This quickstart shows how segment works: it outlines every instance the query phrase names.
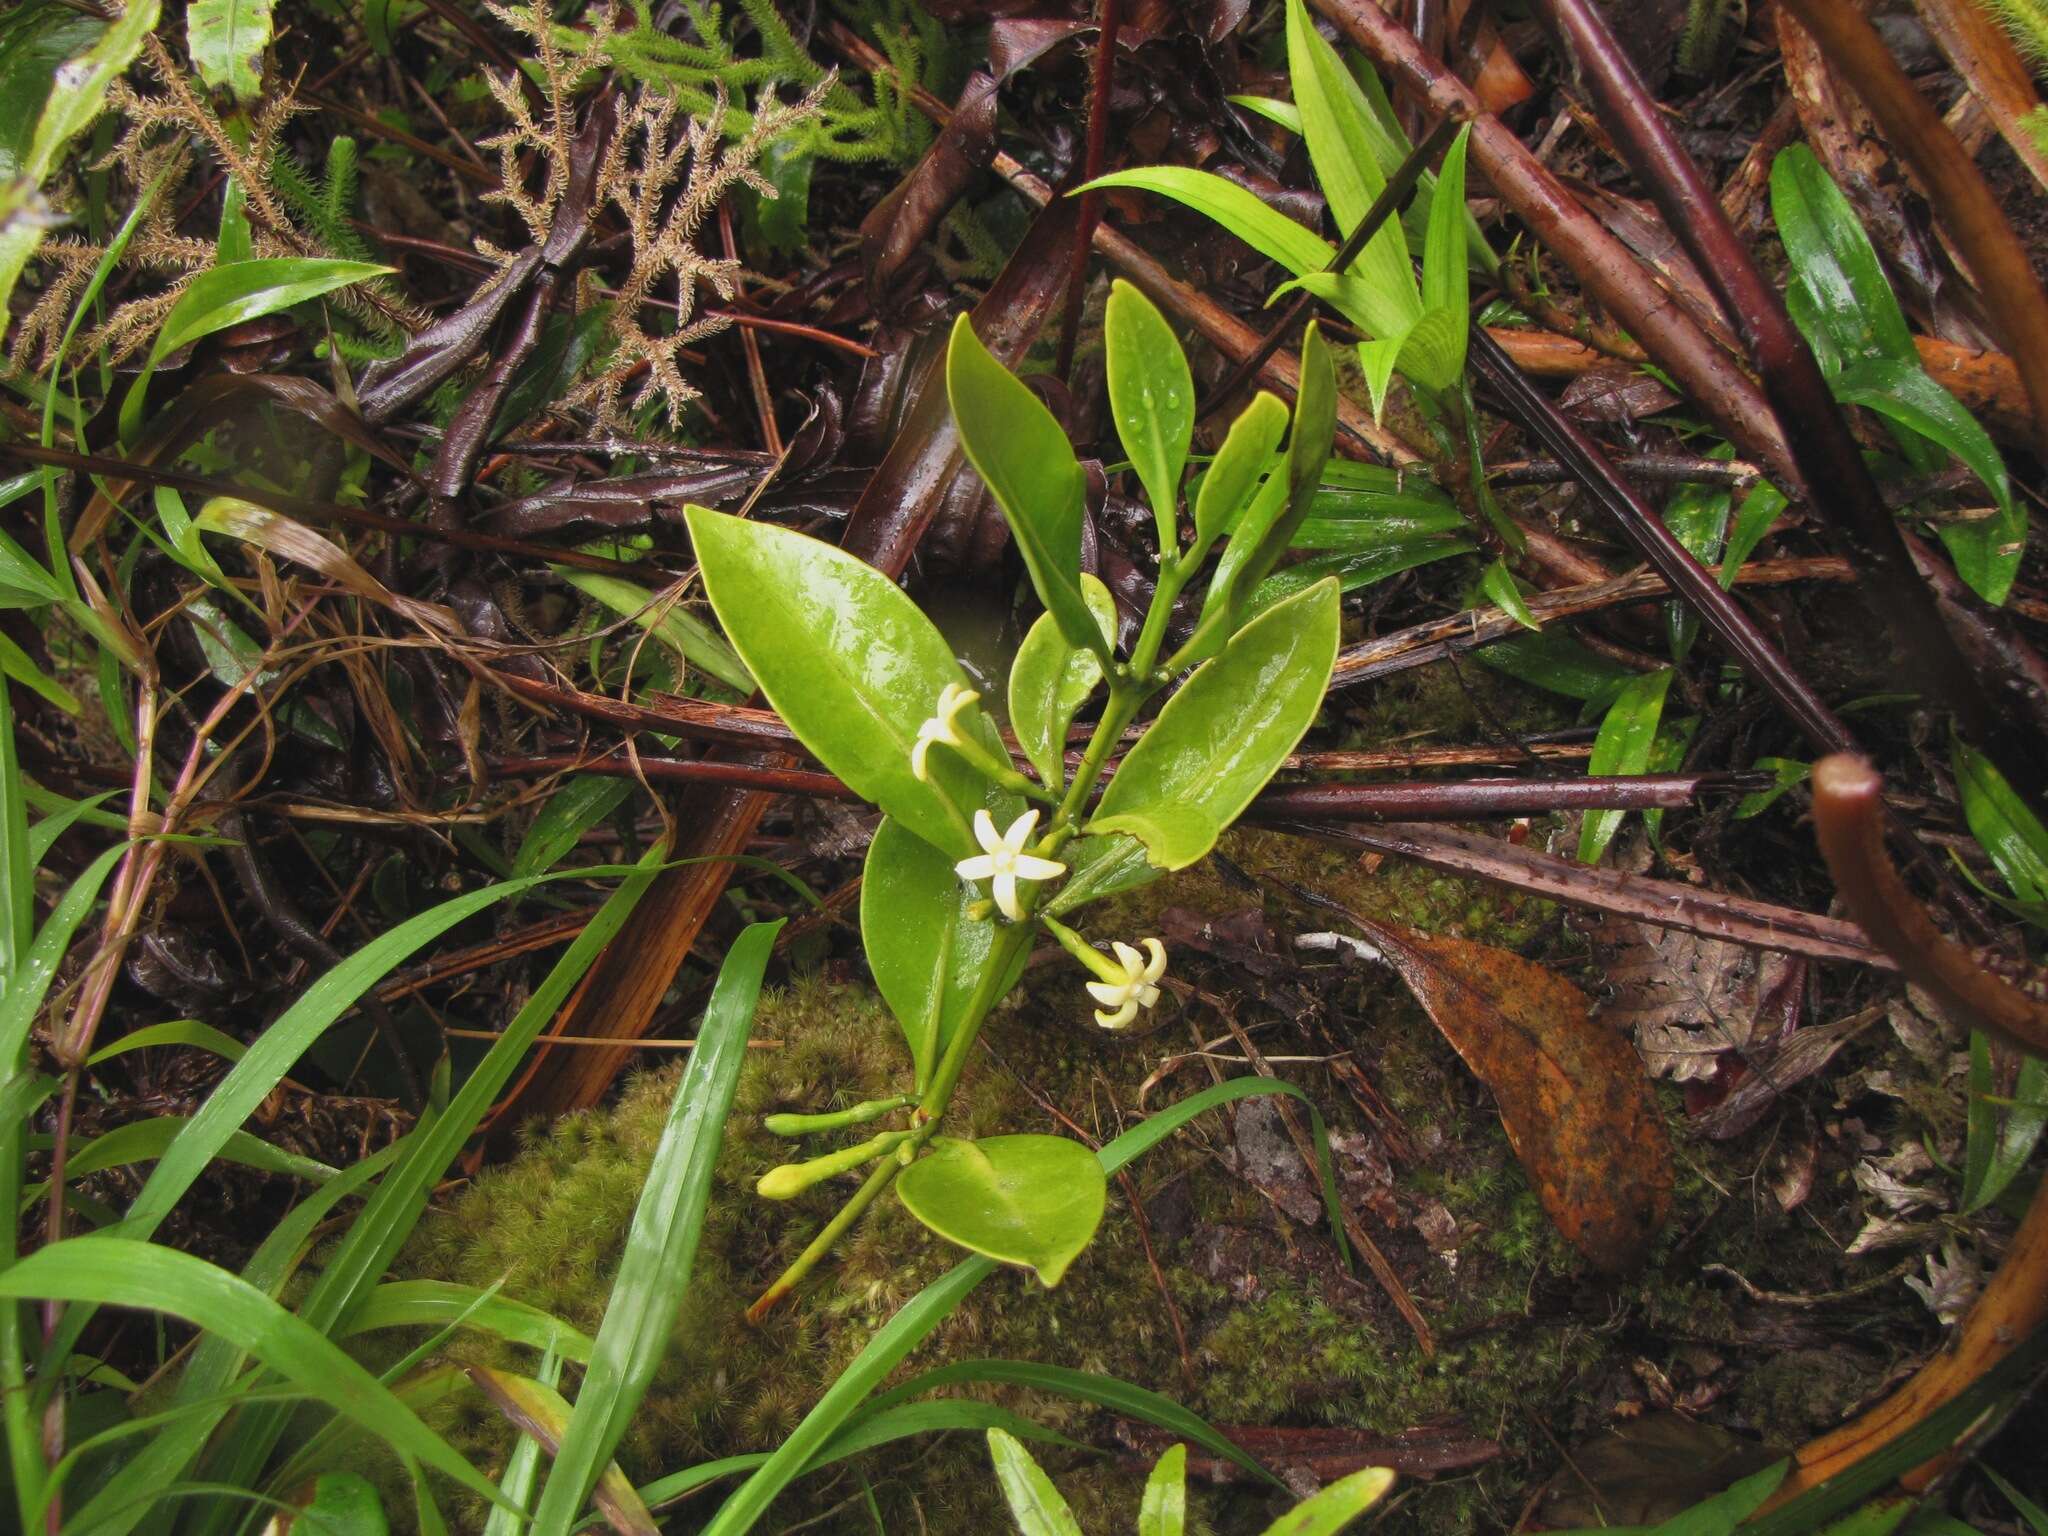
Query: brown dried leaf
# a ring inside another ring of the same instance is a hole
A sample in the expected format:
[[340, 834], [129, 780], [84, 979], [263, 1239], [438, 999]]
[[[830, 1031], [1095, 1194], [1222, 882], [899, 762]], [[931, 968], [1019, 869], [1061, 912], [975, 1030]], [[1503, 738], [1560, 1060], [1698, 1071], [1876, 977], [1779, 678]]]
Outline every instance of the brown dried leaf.
[[1673, 1179], [1669, 1141], [1637, 1056], [1620, 1035], [1591, 1021], [1591, 1001], [1573, 985], [1513, 952], [1351, 915], [1470, 1067], [1494, 1093], [1508, 1136], [1546, 1212], [1557, 1227], [1595, 1267], [1610, 1273], [1629, 1269], [1644, 1260], [1648, 1241], [1668, 1215]]
[[1779, 979], [1790, 960], [1705, 936], [1616, 918], [1600, 923], [1592, 932], [1611, 992], [1599, 1011], [1604, 1024], [1636, 1033], [1638, 1047], [1653, 1073], [1680, 1081], [1712, 1076], [1720, 1053], [1746, 1050], [1757, 1037], [1759, 998]]

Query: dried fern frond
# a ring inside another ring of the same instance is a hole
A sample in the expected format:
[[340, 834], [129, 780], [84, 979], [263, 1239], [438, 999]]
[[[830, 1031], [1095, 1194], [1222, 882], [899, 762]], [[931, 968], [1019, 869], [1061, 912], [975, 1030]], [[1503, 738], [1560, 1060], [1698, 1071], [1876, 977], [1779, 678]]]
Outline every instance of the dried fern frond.
[[[740, 268], [736, 261], [704, 256], [694, 236], [727, 193], [744, 185], [771, 199], [776, 191], [754, 167], [769, 143], [812, 116], [834, 82], [829, 76], [793, 105], [769, 101], [757, 107], [744, 133], [729, 141], [725, 138], [727, 105], [721, 96], [707, 115], [684, 116], [677, 96], [643, 91], [630, 104], [597, 172], [596, 197], [621, 213], [631, 235], [632, 263], [614, 301], [610, 330], [615, 349], [608, 366], [572, 398], [593, 403], [598, 416], [609, 425], [624, 425], [621, 395], [628, 380], [646, 371], [632, 408], [660, 399], [672, 427], [680, 426], [683, 409], [700, 394], [680, 373], [680, 355], [690, 344], [727, 327], [727, 318], [697, 314], [697, 290], [705, 284], [727, 301], [735, 295]], [[673, 297], [659, 307], [674, 314], [672, 326], [651, 322], [657, 288]]]

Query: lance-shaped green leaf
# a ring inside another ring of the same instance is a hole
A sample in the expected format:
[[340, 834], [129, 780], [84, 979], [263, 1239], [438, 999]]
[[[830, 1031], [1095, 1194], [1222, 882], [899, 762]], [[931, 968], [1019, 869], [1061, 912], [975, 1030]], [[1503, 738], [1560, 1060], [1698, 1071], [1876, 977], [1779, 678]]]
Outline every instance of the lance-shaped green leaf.
[[[1302, 0], [1287, 0], [1286, 37], [1290, 80], [1318, 186], [1324, 191], [1339, 232], [1348, 235], [1362, 221], [1387, 184], [1386, 163], [1404, 158], [1373, 112], [1357, 82], [1335, 50], [1317, 32]], [[1399, 296], [1412, 314], [1421, 310], [1402, 222], [1389, 217], [1347, 270], [1371, 290]]]
[[1367, 1467], [1334, 1482], [1269, 1526], [1262, 1536], [1333, 1536], [1357, 1519], [1382, 1497], [1395, 1481], [1395, 1473], [1387, 1468]]
[[[1604, 715], [1590, 758], [1588, 772], [1595, 776], [1638, 774], [1644, 772], [1654, 748], [1664, 702], [1674, 673], [1667, 668], [1636, 676], [1623, 685]], [[1582, 863], [1597, 863], [1628, 813], [1618, 810], [1588, 811], [1583, 819], [1578, 856]]]
[[637, 584], [611, 575], [556, 565], [549, 567], [558, 577], [587, 596], [632, 621], [681, 657], [746, 696], [754, 691], [754, 680], [723, 638], [693, 612], [663, 594], [657, 594]]
[[1018, 1439], [998, 1427], [986, 1431], [992, 1462], [1003, 1495], [1021, 1536], [1083, 1536], [1082, 1530], [1071, 1509], [1039, 1465]]
[[1138, 1523], [1138, 1536], [1184, 1536], [1186, 1499], [1185, 1476], [1187, 1453], [1185, 1444], [1175, 1443], [1161, 1456], [1148, 1477], [1142, 1497]]
[[1177, 545], [1176, 520], [1180, 483], [1187, 461], [1195, 417], [1192, 377], [1181, 344], [1163, 315], [1135, 286], [1120, 278], [1113, 281], [1104, 319], [1105, 364], [1112, 415], [1122, 445], [1146, 491], [1156, 519], [1162, 560], [1172, 558]]
[[1795, 284], [1804, 291], [1806, 328], [1826, 360], [1838, 367], [1860, 360], [1885, 358], [1918, 366], [1918, 355], [1906, 320], [1873, 246], [1847, 200], [1809, 147], [1801, 144], [1783, 150], [1773, 162], [1770, 185], [1773, 215], [1791, 264]]
[[[1065, 738], [1075, 715], [1096, 689], [1104, 674], [1097, 651], [1070, 645], [1050, 614], [1041, 615], [1027, 633], [1012, 664], [1008, 685], [1009, 718], [1020, 745], [1046, 787], [1057, 793], [1063, 785]], [[1080, 578], [1083, 597], [1107, 645], [1113, 645], [1117, 625], [1114, 596], [1098, 578], [1084, 573]]]
[[[1465, 194], [1467, 153], [1471, 129], [1469, 123], [1460, 129], [1444, 158], [1433, 199], [1425, 241], [1421, 287], [1422, 304], [1426, 310], [1445, 309], [1469, 322], [1470, 309]], [[1458, 371], [1462, 371], [1466, 326], [1461, 326], [1458, 344]]]
[[[1334, 438], [1338, 398], [1332, 357], [1317, 324], [1311, 322], [1305, 332], [1301, 353], [1299, 389], [1285, 468], [1287, 501], [1277, 517], [1261, 531], [1239, 578], [1238, 593], [1247, 593], [1259, 584], [1291, 546], [1297, 530], [1311, 511]], [[1239, 539], [1252, 532], [1248, 526], [1240, 530]]]
[[2048, 903], [2048, 829], [1987, 757], [1958, 741], [1952, 749], [1952, 763], [1961, 806], [1971, 832], [2020, 902], [2034, 904]]
[[1481, 588], [1486, 597], [1524, 628], [1533, 631], [1540, 630], [1541, 626], [1534, 617], [1511, 571], [1507, 568], [1504, 559], [1496, 559], [1481, 576]]
[[1189, 679], [1122, 761], [1088, 827], [1092, 833], [1125, 832], [1144, 842], [1150, 861], [1164, 870], [1182, 869], [1202, 858], [1278, 769], [1316, 716], [1331, 673], [1339, 636], [1338, 583], [1328, 579], [1255, 617]]
[[1231, 531], [1243, 515], [1258, 481], [1270, 466], [1288, 425], [1289, 413], [1285, 404], [1273, 395], [1262, 390], [1233, 421], [1220, 448], [1203, 475], [1195, 499], [1195, 536], [1186, 559], [1199, 563], [1215, 539]]
[[1086, 478], [1061, 427], [1039, 398], [986, 349], [965, 314], [956, 319], [945, 364], [948, 396], [963, 449], [999, 504], [1041, 600], [1072, 645], [1103, 648], [1102, 637], [1082, 598], [1078, 580]]
[[[929, 782], [913, 776], [910, 750], [946, 684], [969, 685], [942, 636], [905, 593], [866, 562], [804, 534], [692, 506], [685, 515], [714, 612], [762, 691], [805, 746], [852, 789], [956, 860], [978, 852], [969, 826], [972, 809], [990, 801], [987, 783], [959, 757], [943, 749], [929, 753]], [[1005, 750], [992, 723], [977, 709], [961, 716], [992, 754]]]
[[[885, 817], [871, 841], [864, 866], [860, 913], [863, 945], [879, 991], [905, 1033], [920, 1093], [957, 1031], [969, 1021], [971, 1002], [993, 949], [998, 927], [986, 918], [969, 917], [967, 910], [978, 894], [955, 874], [952, 859], [893, 820]], [[1019, 954], [1015, 967], [1020, 971], [1029, 954]]]
[[1273, 208], [1250, 191], [1214, 173], [1185, 167], [1158, 166], [1133, 168], [1099, 177], [1078, 191], [1130, 188], [1164, 195], [1217, 222], [1236, 237], [1297, 275], [1320, 271], [1336, 256], [1335, 246]]
[[1077, 1141], [1046, 1135], [1010, 1135], [972, 1141], [935, 1136], [928, 1151], [899, 1175], [895, 1186], [902, 1203], [922, 1223], [946, 1240], [993, 1259], [1030, 1268], [1047, 1287], [1055, 1286], [1095, 1234], [1106, 1204], [1106, 1177], [1093, 1151]]

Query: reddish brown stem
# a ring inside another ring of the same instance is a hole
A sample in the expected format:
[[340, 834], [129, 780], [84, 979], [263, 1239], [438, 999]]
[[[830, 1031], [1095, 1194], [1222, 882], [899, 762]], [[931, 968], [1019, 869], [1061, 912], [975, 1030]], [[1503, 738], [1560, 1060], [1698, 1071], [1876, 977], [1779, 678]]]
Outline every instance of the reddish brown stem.
[[[1121, 24], [1122, 0], [1100, 0], [1098, 41], [1093, 68], [1083, 175], [1084, 183], [1093, 181], [1104, 173], [1117, 40]], [[1063, 306], [1055, 371], [1061, 380], [1070, 380], [1077, 343], [1090, 249], [1101, 214], [1101, 196], [1095, 191], [1080, 196], [1080, 218], [1074, 232], [1070, 271]]]
[[1861, 926], [1955, 1022], [1991, 1032], [2023, 1051], [2048, 1055], [2048, 1004], [1993, 975], [1976, 956], [1941, 933], [1901, 879], [1884, 846], [1882, 778], [1866, 760], [1852, 754], [1834, 754], [1815, 763], [1812, 778], [1814, 820], [1818, 840], [1840, 895]]

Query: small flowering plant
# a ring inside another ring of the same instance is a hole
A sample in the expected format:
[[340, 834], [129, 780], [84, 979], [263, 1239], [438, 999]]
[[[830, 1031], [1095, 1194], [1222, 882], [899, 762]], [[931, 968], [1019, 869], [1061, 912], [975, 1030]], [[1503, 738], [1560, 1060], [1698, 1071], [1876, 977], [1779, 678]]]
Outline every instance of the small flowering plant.
[[[1339, 606], [1335, 579], [1305, 583], [1276, 568], [1311, 505], [1333, 437], [1336, 395], [1330, 352], [1312, 324], [1305, 335], [1296, 412], [1261, 392], [1235, 420], [1191, 497], [1183, 498], [1195, 412], [1191, 372], [1169, 324], [1134, 287], [1116, 283], [1105, 319], [1109, 401], [1120, 440], [1155, 512], [1159, 541], [1157, 585], [1134, 644], [1121, 653], [1111, 592], [1081, 567], [1085, 474], [1062, 430], [1034, 393], [990, 355], [962, 316], [946, 354], [946, 387], [963, 449], [1001, 506], [1044, 611], [1022, 641], [1006, 684], [1010, 746], [935, 627], [896, 584], [845, 551], [789, 530], [692, 507], [687, 518], [709, 597], [727, 634], [790, 729], [828, 768], [885, 813], [865, 859], [861, 934], [877, 985], [905, 1034], [912, 1075], [909, 1093], [827, 1114], [769, 1116], [769, 1130], [796, 1138], [886, 1122], [861, 1143], [772, 1170], [759, 1193], [783, 1199], [837, 1174], [870, 1168], [859, 1191], [755, 1307], [756, 1316], [791, 1287], [886, 1188], [941, 1237], [1057, 1282], [1094, 1235], [1105, 1205], [1104, 1175], [1089, 1148], [1058, 1136], [1008, 1135], [969, 1141], [943, 1134], [944, 1115], [981, 1024], [1016, 983], [1037, 937], [1050, 936], [1085, 970], [1074, 1001], [1106, 1029], [1126, 1029], [1158, 1003], [1169, 957], [1156, 936], [1113, 937], [1107, 954], [1068, 923], [1085, 903], [1201, 860], [1292, 750], [1317, 713], [1338, 648]], [[1173, 624], [1177, 599], [1205, 571], [1207, 590], [1190, 626]], [[1070, 773], [1067, 744], [1086, 734]]]

